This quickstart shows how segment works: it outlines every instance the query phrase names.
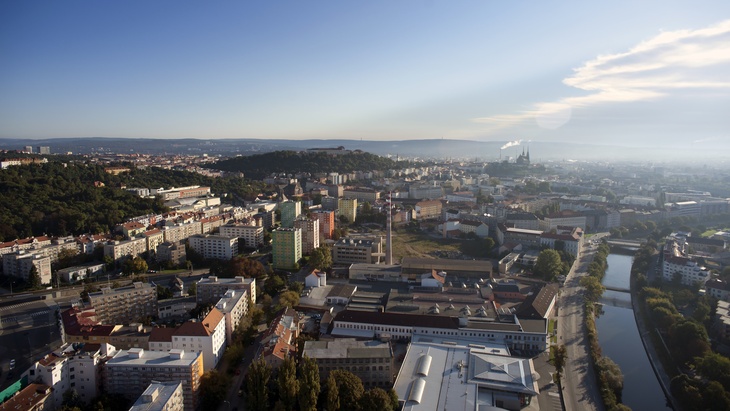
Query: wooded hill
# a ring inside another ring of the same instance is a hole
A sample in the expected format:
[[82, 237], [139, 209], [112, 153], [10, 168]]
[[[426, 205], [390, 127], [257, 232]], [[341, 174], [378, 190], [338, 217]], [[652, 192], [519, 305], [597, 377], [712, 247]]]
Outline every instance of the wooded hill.
[[250, 156], [243, 156], [221, 161], [205, 167], [227, 171], [234, 171], [243, 172], [247, 178], [256, 179], [261, 179], [273, 173], [285, 173], [290, 174], [303, 172], [318, 173], [335, 172], [344, 173], [358, 171], [383, 170], [401, 168], [399, 163], [387, 158], [364, 152], [355, 152], [346, 154], [332, 155], [324, 153], [314, 153], [291, 151], [277, 151], [268, 153]]
[[[49, 162], [50, 163], [8, 167], [0, 171], [0, 229], [0, 242], [32, 236], [47, 235], [57, 236], [109, 232], [116, 225], [131, 217], [168, 211], [159, 199], [144, 199], [119, 187], [123, 186], [153, 188], [194, 185], [210, 186], [214, 194], [230, 193], [237, 199], [253, 199], [264, 187], [263, 183], [249, 182], [241, 178], [212, 178], [189, 172], [169, 170], [157, 168], [139, 169], [129, 166], [131, 172], [114, 175], [104, 172], [105, 166], [92, 164]], [[95, 182], [103, 183], [104, 187], [96, 187]]]

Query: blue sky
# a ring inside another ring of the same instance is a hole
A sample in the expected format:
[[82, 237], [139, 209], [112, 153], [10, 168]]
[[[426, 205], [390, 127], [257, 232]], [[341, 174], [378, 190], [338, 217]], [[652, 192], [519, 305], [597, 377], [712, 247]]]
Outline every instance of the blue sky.
[[603, 144], [730, 147], [730, 1], [632, 1], [596, 2], [562, 1], [533, 2], [404, 0], [368, 1], [56, 1], [0, 1], [0, 138], [111, 137], [192, 138], [343, 138], [377, 140], [437, 138], [495, 141], [579, 141]]

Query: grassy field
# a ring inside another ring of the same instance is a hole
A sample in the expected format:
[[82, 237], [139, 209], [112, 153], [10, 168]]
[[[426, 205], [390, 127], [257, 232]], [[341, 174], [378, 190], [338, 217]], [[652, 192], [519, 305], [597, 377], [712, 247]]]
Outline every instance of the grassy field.
[[393, 234], [393, 255], [394, 261], [401, 261], [402, 257], [408, 256], [419, 257], [428, 257], [435, 258], [428, 253], [435, 251], [460, 251], [460, 241], [454, 240], [437, 239], [422, 233], [412, 233], [401, 231]]

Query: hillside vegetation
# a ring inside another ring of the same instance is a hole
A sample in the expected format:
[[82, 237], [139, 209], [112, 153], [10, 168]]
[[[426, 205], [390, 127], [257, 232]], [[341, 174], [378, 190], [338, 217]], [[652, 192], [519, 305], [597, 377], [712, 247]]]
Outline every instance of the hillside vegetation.
[[243, 172], [247, 178], [261, 179], [273, 173], [292, 173], [309, 172], [314, 173], [337, 172], [343, 173], [357, 171], [384, 170], [388, 169], [399, 168], [398, 163], [385, 157], [381, 157], [370, 153], [360, 152], [337, 155], [329, 155], [325, 153], [313, 153], [290, 151], [277, 151], [268, 153], [243, 157], [238, 157], [218, 162], [206, 167], [227, 171], [234, 171]]
[[[9, 167], [0, 171], [0, 224], [0, 241], [8, 241], [18, 238], [43, 235], [76, 235], [89, 232], [98, 233], [106, 232], [127, 219], [135, 216], [168, 211], [159, 199], [144, 199], [120, 188], [121, 186], [154, 188], [193, 185], [208, 185], [215, 194], [230, 193], [239, 198], [250, 199], [263, 188], [263, 183], [251, 183], [239, 178], [212, 178], [193, 173], [155, 168], [141, 170], [130, 166], [130, 172], [115, 176], [104, 171], [104, 166], [90, 164], [51, 162], [44, 164]], [[96, 187], [95, 182], [103, 183], [104, 187]]]

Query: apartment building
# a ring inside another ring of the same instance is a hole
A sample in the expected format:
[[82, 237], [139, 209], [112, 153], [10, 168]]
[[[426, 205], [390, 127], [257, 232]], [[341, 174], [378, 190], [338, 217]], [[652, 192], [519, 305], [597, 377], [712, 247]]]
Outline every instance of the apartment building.
[[[223, 215], [215, 215], [203, 218], [199, 221], [201, 225], [201, 234], [208, 234], [213, 232], [218, 229], [224, 224], [225, 220]], [[217, 213], [218, 210], [211, 211]]]
[[34, 267], [40, 278], [42, 284], [50, 284], [52, 279], [51, 268], [51, 258], [31, 253], [25, 250], [20, 250], [13, 253], [3, 254], [3, 271], [4, 275], [21, 278], [27, 281], [31, 271]]
[[279, 311], [268, 329], [262, 334], [261, 341], [261, 351], [264, 361], [273, 368], [278, 368], [283, 362], [286, 357], [295, 355], [297, 350], [297, 338], [299, 335], [299, 317], [297, 312], [290, 308], [284, 308]]
[[302, 214], [301, 202], [297, 201], [285, 201], [279, 204], [279, 208], [281, 212], [281, 227], [290, 228], [294, 227], [294, 221]]
[[556, 229], [560, 226], [579, 227], [585, 231], [586, 229], [586, 217], [580, 213], [570, 210], [564, 210], [564, 211], [546, 216], [541, 220], [539, 220], [539, 229], [543, 231], [548, 231]]
[[219, 234], [226, 237], [235, 237], [239, 238], [239, 242], [243, 239], [245, 247], [256, 248], [264, 244], [264, 229], [261, 223], [261, 219], [253, 219], [252, 225], [246, 224], [225, 225], [220, 227]]
[[442, 202], [439, 200], [426, 200], [418, 202], [415, 206], [416, 218], [420, 220], [423, 219], [436, 219], [440, 217], [442, 212]]
[[89, 293], [90, 304], [94, 307], [99, 322], [103, 324], [127, 324], [140, 321], [140, 319], [147, 317], [152, 317], [157, 315], [157, 294], [156, 287], [149, 283], [135, 282], [131, 285], [112, 289], [109, 287], [103, 287], [100, 292]]
[[164, 242], [164, 236], [161, 230], [154, 228], [156, 229], [149, 230], [142, 233], [141, 236], [146, 239], [146, 246], [148, 251], [152, 252], [156, 252], [158, 246]]
[[293, 269], [302, 257], [302, 230], [297, 228], [286, 228], [280, 227], [272, 232], [273, 260], [273, 267], [279, 269]]
[[206, 259], [210, 259], [229, 260], [238, 254], [238, 238], [214, 235], [193, 235], [187, 239], [191, 249], [201, 255]]
[[567, 227], [559, 226], [556, 233], [547, 233], [543, 232], [540, 237], [540, 246], [552, 249], [556, 249], [556, 245], [562, 243], [563, 250], [575, 257], [577, 257], [583, 244], [583, 231], [578, 227]]
[[332, 253], [333, 263], [338, 264], [349, 264], [358, 263], [377, 264], [384, 255], [383, 250], [382, 238], [376, 239], [364, 239], [342, 238], [332, 246]]
[[357, 212], [358, 200], [354, 198], [351, 199], [347, 198], [338, 199], [338, 212], [340, 216], [344, 216], [348, 222], [352, 223], [356, 221]]
[[178, 242], [183, 241], [194, 235], [202, 234], [202, 225], [197, 221], [193, 221], [188, 223], [165, 226], [162, 230], [163, 232], [165, 242]]
[[416, 199], [435, 199], [440, 198], [444, 196], [444, 191], [441, 186], [425, 185], [420, 185], [418, 186], [413, 186], [409, 187], [409, 198]]
[[123, 224], [118, 225], [115, 227], [116, 231], [122, 233], [126, 239], [130, 239], [134, 238], [143, 233], [147, 229], [145, 225], [137, 221], [130, 221]]
[[153, 381], [164, 382], [182, 382], [184, 411], [196, 411], [199, 401], [200, 379], [204, 372], [202, 354], [176, 349], [167, 352], [154, 352], [141, 349], [131, 349], [118, 351], [104, 366], [105, 373], [104, 386], [107, 393], [123, 395], [130, 399], [134, 399], [141, 395]]
[[304, 218], [300, 218], [294, 221], [294, 227], [301, 230], [302, 242], [302, 254], [309, 254], [320, 245], [320, 237], [319, 220]]
[[143, 237], [122, 241], [109, 241], [104, 246], [104, 255], [112, 258], [115, 262], [120, 263], [123, 259], [136, 257], [146, 252], [147, 250], [147, 239]]
[[319, 369], [320, 380], [325, 381], [332, 370], [343, 369], [351, 372], [360, 378], [366, 388], [381, 387], [388, 389], [392, 387], [395, 368], [393, 361], [393, 352], [388, 342], [374, 341], [359, 341], [347, 338], [330, 341], [306, 341], [302, 353], [315, 361]]
[[352, 198], [357, 200], [362, 203], [367, 202], [373, 204], [380, 199], [380, 192], [375, 190], [362, 188], [350, 188], [348, 189], [344, 189], [342, 196], [346, 198]]
[[711, 277], [711, 272], [701, 265], [686, 255], [684, 251], [684, 245], [679, 243], [675, 240], [670, 240], [665, 244], [664, 248], [662, 272], [662, 276], [665, 281], [671, 282], [678, 276], [682, 285], [704, 285]]
[[215, 307], [201, 320], [189, 320], [178, 327], [172, 335], [172, 345], [173, 349], [182, 350], [193, 353], [197, 352], [203, 354], [203, 362], [204, 370], [207, 371], [215, 368], [222, 357], [226, 346], [226, 325], [223, 314]]
[[128, 411], [184, 411], [183, 390], [183, 383], [179, 381], [177, 382], [162, 382], [152, 381]]
[[42, 411], [56, 409], [53, 403], [52, 388], [44, 384], [31, 383], [4, 402], [0, 404], [0, 411], [17, 411], [21, 410], [26, 411]]
[[151, 190], [151, 194], [160, 197], [164, 201], [185, 198], [190, 198], [207, 196], [210, 192], [210, 187], [192, 186], [186, 186], [188, 187], [172, 188], [167, 190], [163, 189], [155, 189]]
[[320, 234], [323, 239], [331, 239], [335, 228], [335, 215], [334, 211], [318, 210], [311, 213], [312, 218], [319, 221], [319, 228]]
[[257, 291], [255, 279], [238, 276], [234, 278], [220, 278], [216, 276], [208, 276], [210, 277], [200, 279], [197, 283], [197, 287], [196, 298], [197, 304], [215, 303], [222, 298], [223, 298], [228, 290], [245, 290], [255, 305], [256, 301]]
[[241, 320], [248, 312], [248, 293], [246, 289], [242, 290], [228, 289], [224, 295], [216, 304], [215, 308], [223, 314], [225, 323], [225, 329], [226, 341], [232, 341], [232, 334], [238, 327]]
[[185, 245], [181, 243], [164, 242], [158, 245], [157, 248], [156, 258], [158, 262], [168, 261], [172, 261], [173, 264], [180, 266], [184, 265], [187, 259]]

